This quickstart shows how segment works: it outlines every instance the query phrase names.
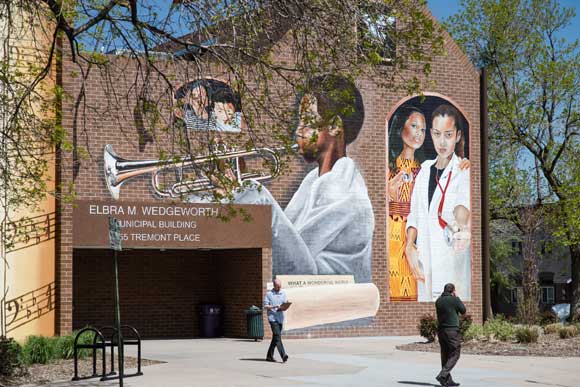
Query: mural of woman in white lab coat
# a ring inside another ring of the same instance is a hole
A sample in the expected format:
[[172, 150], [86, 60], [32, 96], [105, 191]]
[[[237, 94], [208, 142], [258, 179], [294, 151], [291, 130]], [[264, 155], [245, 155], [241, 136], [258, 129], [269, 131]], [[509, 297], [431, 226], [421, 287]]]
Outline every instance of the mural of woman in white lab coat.
[[[424, 114], [427, 119], [428, 132], [422, 151], [426, 160], [422, 162], [418, 173], [412, 175], [413, 183], [403, 239], [405, 240], [403, 255], [417, 284], [417, 301], [434, 301], [441, 293], [445, 284], [451, 282], [455, 284], [459, 296], [468, 301], [471, 297], [471, 265], [470, 242], [471, 223], [470, 202], [470, 173], [467, 158], [468, 122], [458, 109], [445, 99], [437, 96], [428, 96], [422, 99], [417, 98], [406, 102], [411, 103]], [[396, 146], [396, 140], [390, 139], [389, 148]]]

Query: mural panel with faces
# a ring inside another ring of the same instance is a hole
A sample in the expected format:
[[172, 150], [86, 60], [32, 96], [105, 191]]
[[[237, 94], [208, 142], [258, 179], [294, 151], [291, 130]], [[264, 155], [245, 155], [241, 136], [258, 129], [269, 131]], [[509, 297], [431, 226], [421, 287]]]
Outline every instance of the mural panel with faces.
[[240, 98], [232, 89], [228, 84], [222, 81], [210, 78], [205, 78], [189, 82], [179, 87], [175, 93], [176, 108], [174, 112], [176, 118], [183, 121], [188, 130], [201, 131], [239, 132], [245, 127], [245, 122], [243, 117]]
[[387, 177], [389, 275], [390, 301], [434, 301], [441, 293], [446, 282], [454, 282], [461, 298], [469, 300], [471, 296], [471, 276], [470, 253], [471, 229], [470, 196], [469, 123], [459, 106], [440, 95], [424, 95], [402, 100], [388, 118], [387, 126]]

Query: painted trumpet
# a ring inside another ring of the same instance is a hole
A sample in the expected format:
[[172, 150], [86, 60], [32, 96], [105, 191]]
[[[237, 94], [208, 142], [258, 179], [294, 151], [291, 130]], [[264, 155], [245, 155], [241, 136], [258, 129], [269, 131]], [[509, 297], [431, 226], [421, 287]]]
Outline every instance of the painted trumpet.
[[[104, 149], [104, 164], [105, 180], [111, 196], [115, 199], [119, 199], [120, 189], [124, 182], [134, 177], [151, 174], [151, 183], [155, 194], [161, 197], [179, 197], [185, 194], [203, 191], [207, 191], [217, 188], [206, 176], [188, 180], [183, 178], [184, 169], [207, 163], [215, 163], [221, 161], [231, 161], [233, 170], [239, 184], [250, 179], [260, 182], [267, 182], [278, 176], [280, 171], [279, 153], [285, 151], [285, 148], [270, 149], [265, 147], [248, 150], [219, 150], [210, 155], [196, 157], [186, 156], [176, 160], [129, 160], [119, 157], [114, 151], [112, 145], [108, 144]], [[271, 167], [268, 172], [242, 172], [240, 160], [249, 157], [259, 157], [269, 160]], [[175, 169], [177, 181], [166, 188], [159, 182], [159, 173]], [[296, 150], [298, 145], [293, 145], [291, 149]]]

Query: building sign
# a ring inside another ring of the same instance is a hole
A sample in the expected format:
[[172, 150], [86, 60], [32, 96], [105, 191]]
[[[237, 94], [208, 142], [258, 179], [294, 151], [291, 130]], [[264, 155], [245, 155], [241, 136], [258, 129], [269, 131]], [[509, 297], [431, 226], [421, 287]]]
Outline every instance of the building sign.
[[235, 205], [236, 215], [224, 218], [231, 210], [227, 206], [216, 204], [163, 204], [159, 203], [81, 200], [77, 201], [73, 214], [73, 244], [75, 248], [109, 248], [109, 216], [118, 218], [121, 231], [121, 240], [124, 248], [156, 248], [179, 249], [214, 248], [264, 248], [271, 247], [271, 206], [247, 205]]

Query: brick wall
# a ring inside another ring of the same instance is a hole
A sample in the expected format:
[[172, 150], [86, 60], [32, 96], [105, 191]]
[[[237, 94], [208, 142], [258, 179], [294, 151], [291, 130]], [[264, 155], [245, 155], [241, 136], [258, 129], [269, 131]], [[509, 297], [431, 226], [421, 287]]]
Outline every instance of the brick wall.
[[215, 263], [217, 289], [216, 292], [225, 307], [224, 316], [224, 332], [227, 337], [246, 337], [246, 316], [244, 311], [253, 305], [262, 306], [262, 249], [250, 249], [248, 250], [215, 250], [210, 253]]
[[[199, 336], [200, 327], [199, 304], [224, 304], [224, 334], [229, 337], [245, 337], [246, 326], [244, 310], [254, 303], [259, 305], [261, 298], [261, 249], [240, 250], [199, 251], [195, 250], [130, 250], [121, 252], [118, 257], [121, 316], [123, 323], [134, 326], [143, 337], [177, 337], [186, 338]], [[108, 250], [75, 249], [73, 261], [74, 268], [73, 283], [73, 328], [78, 329], [88, 325], [99, 327], [114, 324], [114, 269], [112, 252]]]
[[[60, 180], [64, 187], [74, 183], [78, 199], [108, 199], [110, 196], [104, 183], [102, 160], [102, 148], [110, 142], [121, 156], [133, 159], [158, 158], [158, 148], [154, 143], [139, 144], [139, 125], [134, 116], [135, 93], [129, 91], [138, 74], [135, 63], [126, 58], [113, 58], [114, 70], [108, 75], [95, 70], [88, 73], [83, 94], [80, 89], [79, 72], [76, 65], [65, 59], [60, 79], [68, 96], [63, 103], [63, 126], [69, 130], [70, 142], [86, 147], [88, 157], [63, 154], [59, 166]], [[407, 97], [404, 92], [380, 89], [371, 79], [358, 79], [357, 83], [365, 104], [365, 119], [363, 128], [358, 138], [347, 150], [348, 155], [356, 160], [365, 179], [374, 210], [375, 226], [373, 245], [372, 277], [381, 294], [380, 310], [369, 326], [340, 328], [322, 327], [307, 329], [293, 335], [315, 337], [371, 335], [399, 335], [416, 334], [416, 325], [421, 315], [434, 312], [434, 303], [390, 302], [388, 294], [389, 284], [387, 238], [386, 168], [387, 158], [385, 123], [388, 115], [399, 101]], [[479, 74], [454, 42], [446, 35], [446, 55], [434, 58], [430, 80], [435, 84], [424, 91], [440, 94], [461, 108], [470, 124], [469, 151], [471, 161], [472, 257], [472, 300], [466, 306], [476, 322], [480, 322], [482, 317], [482, 294], [480, 202], [479, 89]], [[271, 274], [271, 251], [266, 249], [262, 252], [261, 273], [259, 263], [247, 261], [230, 251], [211, 252], [217, 262], [215, 268], [224, 285], [216, 294], [239, 293], [241, 302], [226, 313], [233, 317], [244, 308], [259, 301], [260, 297], [253, 295], [258, 287], [262, 295]], [[61, 202], [57, 271], [58, 297], [58, 325], [63, 332], [72, 328], [72, 277], [77, 275], [78, 260], [72, 258], [72, 205]], [[307, 171], [315, 166], [293, 159], [286, 174], [273, 182], [268, 187], [284, 208]], [[121, 199], [152, 201], [149, 177], [144, 176], [133, 180], [121, 188]], [[160, 81], [148, 85], [148, 92], [162, 96], [164, 85]], [[241, 327], [229, 326], [228, 331], [234, 335], [241, 334]], [[192, 271], [190, 280], [195, 283], [202, 272]], [[187, 71], [180, 68], [176, 78], [187, 78]], [[167, 145], [168, 138], [161, 134], [156, 141]], [[282, 51], [277, 54], [283, 59], [291, 59], [289, 53]], [[146, 259], [149, 253], [144, 253], [132, 259]], [[261, 280], [252, 281], [255, 273], [261, 274]], [[226, 267], [233, 267], [236, 271], [227, 272]], [[165, 253], [157, 259], [165, 260]], [[294, 100], [285, 102], [289, 107]], [[223, 74], [216, 69], [216, 76]]]

